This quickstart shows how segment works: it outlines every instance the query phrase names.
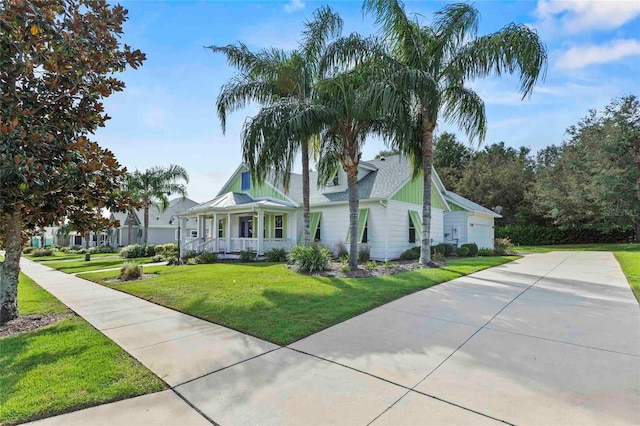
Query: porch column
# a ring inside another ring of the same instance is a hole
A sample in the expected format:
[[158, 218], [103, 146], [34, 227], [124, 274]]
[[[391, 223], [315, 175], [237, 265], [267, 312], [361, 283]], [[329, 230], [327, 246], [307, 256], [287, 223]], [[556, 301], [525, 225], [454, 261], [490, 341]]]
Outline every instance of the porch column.
[[186, 242], [187, 226], [187, 219], [181, 217], [177, 220], [179, 220], [180, 232], [179, 238], [180, 246], [180, 250], [179, 257], [181, 258], [185, 251], [184, 248]]
[[205, 232], [206, 228], [206, 216], [204, 215], [199, 215], [198, 218], [198, 236], [201, 241], [204, 241], [206, 238]]
[[262, 210], [258, 210], [258, 222], [257, 226], [258, 234], [258, 255], [263, 255], [264, 253], [263, 243], [264, 235], [264, 213]]
[[219, 224], [217, 212], [213, 214], [212, 233], [212, 238], [215, 239], [214, 248], [214, 252], [218, 252], [219, 250], [219, 241], [218, 243], [219, 228], [218, 230]]
[[226, 232], [227, 246], [226, 250], [227, 252], [231, 252], [231, 213], [227, 213], [227, 219], [226, 224], [227, 228]]

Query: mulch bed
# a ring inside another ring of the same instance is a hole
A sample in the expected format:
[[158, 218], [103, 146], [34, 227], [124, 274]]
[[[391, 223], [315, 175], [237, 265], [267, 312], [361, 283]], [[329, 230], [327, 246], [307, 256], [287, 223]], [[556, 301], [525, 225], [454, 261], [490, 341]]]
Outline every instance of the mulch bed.
[[10, 321], [0, 326], [0, 337], [4, 337], [12, 335], [31, 331], [50, 325], [67, 318], [73, 317], [75, 313], [60, 313], [56, 314], [32, 314], [18, 317], [18, 318]]
[[[348, 272], [346, 273], [339, 270], [343, 264], [335, 261], [331, 262], [328, 269], [324, 271], [318, 271], [308, 274], [313, 276], [349, 278], [363, 278], [385, 276], [394, 275], [400, 273], [411, 271], [424, 268], [425, 267], [416, 261], [408, 261], [399, 260], [391, 262], [391, 266], [384, 266], [384, 262], [378, 262], [378, 266], [374, 269], [369, 270], [364, 268], [364, 265], [360, 264], [357, 270]], [[440, 267], [445, 265], [443, 264], [431, 263], [433, 264], [427, 267]], [[295, 265], [287, 265], [287, 268], [296, 271]]]
[[153, 274], [143, 274], [141, 277], [134, 280], [130, 280], [124, 281], [120, 280], [120, 278], [116, 278], [107, 280], [104, 281], [107, 283], [124, 283], [133, 281], [137, 281], [155, 277], [159, 275], [160, 274], [151, 273]]

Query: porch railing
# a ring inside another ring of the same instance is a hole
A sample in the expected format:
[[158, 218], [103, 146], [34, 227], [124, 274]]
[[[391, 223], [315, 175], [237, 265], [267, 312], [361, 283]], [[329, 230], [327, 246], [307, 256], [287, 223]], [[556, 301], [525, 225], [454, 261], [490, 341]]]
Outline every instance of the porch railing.
[[230, 238], [230, 247], [227, 248], [226, 252], [236, 252], [250, 250], [258, 251], [258, 238]]
[[192, 251], [197, 251], [197, 248], [199, 241], [198, 237], [193, 239], [188, 240], [182, 245], [181, 250], [182, 254]]
[[[225, 238], [218, 238], [208, 239], [204, 241], [197, 238], [188, 241], [183, 245], [182, 250], [183, 254], [192, 251], [199, 253], [208, 252], [216, 252], [229, 253], [250, 250], [258, 251], [258, 238], [232, 238], [228, 240]], [[265, 238], [262, 243], [263, 253], [274, 248], [278, 248], [291, 249], [292, 243], [290, 239]]]

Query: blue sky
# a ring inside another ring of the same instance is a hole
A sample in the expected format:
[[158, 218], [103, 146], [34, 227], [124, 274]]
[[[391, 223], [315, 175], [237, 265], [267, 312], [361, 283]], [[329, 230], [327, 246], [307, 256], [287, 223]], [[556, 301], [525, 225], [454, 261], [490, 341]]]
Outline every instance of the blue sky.
[[[215, 108], [215, 101], [222, 85], [234, 73], [222, 57], [202, 47], [210, 45], [224, 45], [241, 41], [254, 50], [270, 46], [292, 49], [296, 47], [303, 23], [317, 7], [327, 3], [341, 14], [345, 22], [343, 33], [374, 34], [377, 30], [371, 17], [362, 15], [359, 1], [338, 1], [322, 2], [294, 0], [290, 1], [227, 1], [125, 1], [121, 3], [130, 11], [122, 41], [147, 53], [147, 60], [140, 69], [127, 71], [120, 76], [128, 85], [124, 92], [112, 95], [105, 103], [106, 110], [112, 118], [96, 135], [96, 141], [113, 151], [122, 164], [130, 170], [174, 163], [184, 166], [190, 174], [189, 197], [197, 201], [212, 199], [241, 161], [240, 133], [244, 119], [256, 111], [255, 105], [234, 113], [228, 119], [227, 133], [223, 136]], [[481, 14], [480, 34], [494, 32], [510, 22], [525, 23], [536, 29], [546, 44], [550, 56], [546, 80], [538, 84], [531, 98], [520, 101], [515, 78], [507, 77], [474, 81], [470, 85], [484, 98], [488, 119], [488, 132], [485, 144], [503, 141], [512, 146], [527, 146], [535, 150], [565, 140], [565, 129], [576, 122], [592, 108], [602, 108], [614, 97], [640, 93], [640, 1], [591, 1], [569, 2], [540, 0], [519, 2], [483, 1], [475, 3]], [[427, 22], [445, 3], [432, 1], [406, 2], [407, 12], [419, 14]], [[373, 158], [385, 146], [373, 139], [364, 148], [363, 159]], [[446, 123], [439, 123], [438, 131], [457, 131]]]

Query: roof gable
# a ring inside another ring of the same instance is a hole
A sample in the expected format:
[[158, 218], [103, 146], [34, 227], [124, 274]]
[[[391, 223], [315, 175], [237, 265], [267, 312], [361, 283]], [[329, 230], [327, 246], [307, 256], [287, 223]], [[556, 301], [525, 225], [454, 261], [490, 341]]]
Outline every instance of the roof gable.
[[290, 203], [299, 204], [295, 200], [288, 196], [282, 189], [275, 186], [271, 183], [271, 179], [267, 178], [263, 184], [254, 184], [253, 180], [250, 183], [250, 187], [247, 191], [242, 189], [242, 173], [248, 172], [248, 169], [244, 163], [236, 169], [229, 179], [221, 189], [215, 198], [230, 192], [235, 193], [244, 193], [256, 199], [261, 198], [272, 198]]

